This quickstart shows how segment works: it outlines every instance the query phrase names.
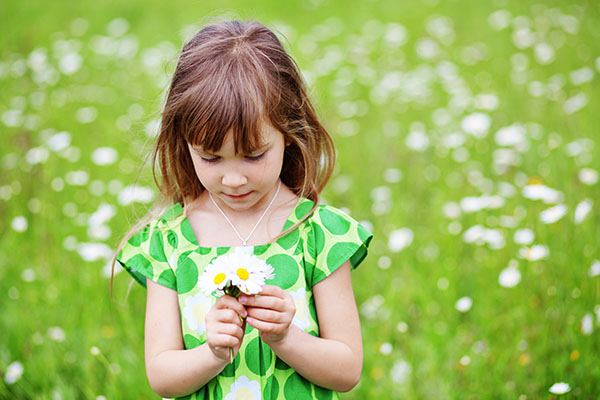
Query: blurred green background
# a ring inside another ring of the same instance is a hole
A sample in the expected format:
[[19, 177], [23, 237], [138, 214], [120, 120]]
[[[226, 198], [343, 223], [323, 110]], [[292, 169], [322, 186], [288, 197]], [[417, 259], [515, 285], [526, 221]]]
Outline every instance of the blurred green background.
[[115, 277], [115, 301], [110, 299], [107, 267], [118, 242], [151, 203], [154, 187], [146, 158], [156, 132], [161, 103], [181, 44], [209, 17], [255, 18], [281, 33], [310, 86], [323, 121], [335, 139], [339, 156], [336, 172], [324, 193], [325, 201], [348, 210], [376, 233], [368, 259], [352, 276], [362, 321], [365, 355], [362, 381], [344, 399], [482, 399], [597, 398], [600, 394], [600, 221], [599, 146], [600, 134], [600, 7], [597, 1], [425, 0], [352, 2], [332, 0], [285, 1], [70, 1], [8, 0], [0, 5], [0, 217], [0, 399], [157, 399], [147, 384], [143, 363], [143, 322], [145, 291], [122, 273]]

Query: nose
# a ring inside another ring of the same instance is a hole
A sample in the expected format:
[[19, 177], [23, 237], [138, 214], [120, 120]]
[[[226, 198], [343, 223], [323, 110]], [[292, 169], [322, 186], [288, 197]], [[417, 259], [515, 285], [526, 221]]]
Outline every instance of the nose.
[[247, 183], [247, 179], [245, 175], [239, 171], [235, 170], [228, 170], [223, 174], [222, 179], [222, 185], [232, 188], [237, 188], [242, 186]]

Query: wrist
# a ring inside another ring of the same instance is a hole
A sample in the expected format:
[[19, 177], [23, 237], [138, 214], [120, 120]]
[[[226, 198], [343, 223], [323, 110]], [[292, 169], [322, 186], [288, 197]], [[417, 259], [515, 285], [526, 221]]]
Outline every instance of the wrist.
[[[216, 375], [220, 373], [231, 361], [227, 358], [225, 359], [218, 356], [210, 347], [206, 341], [202, 346], [205, 346], [204, 352], [209, 354], [206, 354], [210, 367], [214, 371], [216, 371]], [[229, 348], [228, 353], [229, 355]]]
[[287, 348], [289, 345], [294, 343], [294, 338], [297, 334], [296, 330], [300, 330], [295, 324], [290, 324], [286, 331], [282, 334], [277, 336], [261, 335], [261, 338], [265, 344], [267, 344], [273, 351], [277, 352], [277, 350]]

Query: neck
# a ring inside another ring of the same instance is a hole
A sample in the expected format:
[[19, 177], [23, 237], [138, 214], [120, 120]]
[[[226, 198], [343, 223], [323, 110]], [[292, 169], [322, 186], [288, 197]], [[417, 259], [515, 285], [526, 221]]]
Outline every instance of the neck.
[[[246, 235], [241, 234], [236, 226], [233, 222], [221, 207], [217, 203], [210, 192], [208, 192], [211, 201], [215, 207], [222, 215], [236, 235], [242, 243], [243, 246], [245, 246], [261, 223], [268, 212], [274, 203], [279, 193], [281, 186], [281, 181], [278, 181], [277, 189], [262, 212], [260, 216], [257, 221], [251, 229], [249, 233]], [[263, 198], [267, 198], [266, 194]]]

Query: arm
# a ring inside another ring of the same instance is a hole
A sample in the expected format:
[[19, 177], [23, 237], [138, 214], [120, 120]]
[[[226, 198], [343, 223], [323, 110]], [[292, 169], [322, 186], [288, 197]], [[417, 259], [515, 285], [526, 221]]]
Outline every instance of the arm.
[[243, 326], [237, 314], [244, 315], [245, 309], [232, 297], [226, 296], [219, 298], [206, 317], [207, 342], [193, 349], [184, 350], [177, 292], [147, 279], [147, 293], [145, 331], [145, 360], [147, 377], [150, 385], [157, 394], [164, 397], [176, 397], [191, 393], [202, 387], [222, 370], [229, 362], [229, 348], [233, 347], [237, 354], [243, 337]]
[[362, 369], [363, 353], [359, 318], [351, 284], [349, 261], [313, 287], [313, 291], [320, 328], [320, 337], [314, 337], [291, 323], [295, 310], [293, 301], [288, 293], [275, 286], [265, 286], [258, 297], [241, 296], [239, 301], [248, 305], [248, 324], [261, 331], [261, 337], [281, 359], [308, 380], [320, 386], [343, 392], [352, 389], [359, 381]]

